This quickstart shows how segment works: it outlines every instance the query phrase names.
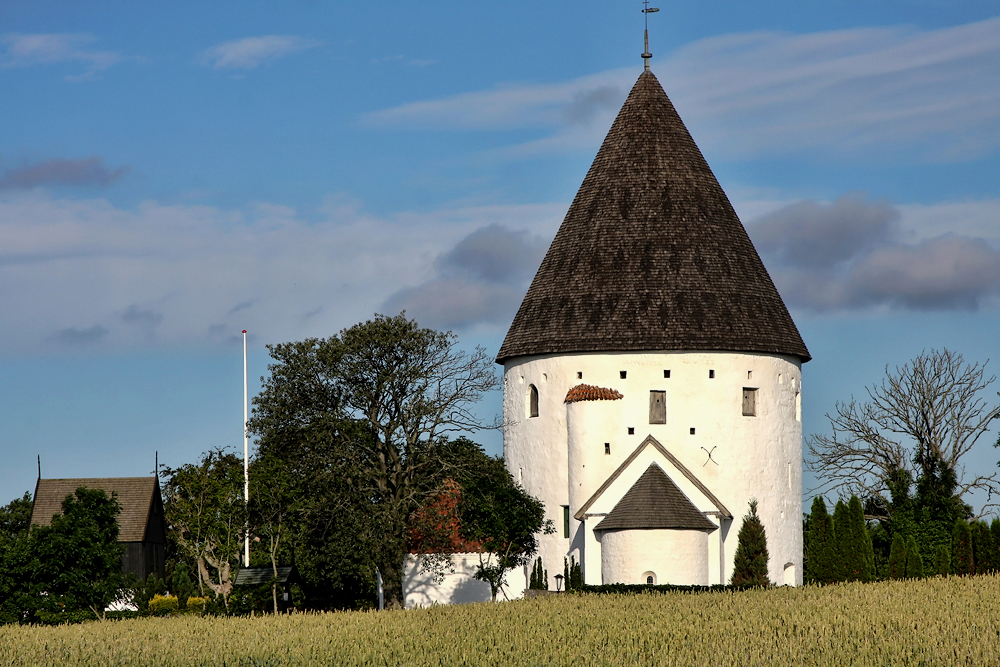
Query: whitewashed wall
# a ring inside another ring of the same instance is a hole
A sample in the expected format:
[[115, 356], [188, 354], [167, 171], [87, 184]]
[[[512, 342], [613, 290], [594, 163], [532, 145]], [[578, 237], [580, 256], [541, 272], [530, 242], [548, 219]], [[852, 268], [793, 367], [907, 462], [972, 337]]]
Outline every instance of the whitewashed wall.
[[655, 584], [699, 585], [709, 585], [709, 570], [707, 557], [709, 537], [705, 532], [693, 530], [616, 530], [599, 533], [602, 553], [602, 570], [603, 580], [609, 583], [646, 584], [646, 574], [653, 574]]
[[[667, 352], [663, 353], [588, 353], [514, 358], [504, 365], [504, 454], [507, 467], [526, 490], [545, 502], [546, 516], [554, 521], [557, 534], [540, 538], [540, 554], [551, 576], [562, 571], [564, 557], [573, 554], [584, 563], [586, 583], [597, 583], [600, 570], [592, 548], [600, 545], [590, 532], [600, 519], [589, 519], [589, 529], [571, 518], [569, 538], [564, 538], [562, 505], [569, 506], [572, 515], [648, 435], [652, 435], [711, 490], [735, 517], [709, 538], [709, 583], [729, 582], [738, 531], [749, 500], [754, 496], [768, 536], [770, 578], [777, 583], [802, 583], [801, 494], [802, 490], [801, 399], [801, 365], [797, 357], [719, 352]], [[706, 510], [686, 484], [655, 455], [645, 453], [623, 475], [615, 496], [606, 498], [611, 507], [655, 459], [699, 509]], [[616, 389], [625, 396], [619, 401], [588, 401], [565, 405], [566, 391], [581, 383]], [[649, 425], [649, 391], [666, 391], [667, 424]], [[757, 416], [742, 416], [742, 388], [757, 388]], [[532, 383], [539, 391], [539, 417], [528, 417], [527, 396]], [[605, 442], [610, 443], [611, 455], [604, 454]]]
[[[453, 572], [446, 574], [441, 583], [435, 583], [431, 574], [421, 568], [423, 556], [409, 553], [404, 569], [403, 580], [404, 608], [426, 607], [435, 604], [459, 604], [491, 601], [490, 585], [472, 578], [479, 563], [479, 553], [460, 553], [452, 555]], [[527, 579], [523, 568], [517, 568], [507, 574], [506, 598], [498, 593], [498, 600], [522, 598], [527, 585]]]

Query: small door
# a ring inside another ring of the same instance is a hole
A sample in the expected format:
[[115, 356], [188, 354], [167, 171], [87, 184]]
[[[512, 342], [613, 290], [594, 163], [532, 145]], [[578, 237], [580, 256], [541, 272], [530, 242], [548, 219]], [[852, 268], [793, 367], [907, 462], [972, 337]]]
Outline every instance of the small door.
[[666, 424], [666, 418], [665, 391], [655, 391], [650, 391], [650, 401], [649, 424]]

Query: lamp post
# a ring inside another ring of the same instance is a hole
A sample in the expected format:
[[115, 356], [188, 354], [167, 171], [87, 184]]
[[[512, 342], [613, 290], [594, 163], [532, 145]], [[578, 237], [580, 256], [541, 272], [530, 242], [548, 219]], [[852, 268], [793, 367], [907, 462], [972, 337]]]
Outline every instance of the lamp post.
[[562, 591], [562, 586], [564, 578], [564, 575], [558, 573], [555, 577], [557, 589], [557, 593]]

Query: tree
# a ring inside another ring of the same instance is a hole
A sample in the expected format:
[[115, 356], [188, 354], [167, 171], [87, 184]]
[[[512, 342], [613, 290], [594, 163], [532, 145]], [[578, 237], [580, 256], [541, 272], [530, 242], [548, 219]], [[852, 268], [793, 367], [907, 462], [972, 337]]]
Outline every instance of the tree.
[[163, 475], [168, 479], [163, 488], [165, 499], [165, 512], [169, 533], [185, 555], [194, 561], [199, 577], [199, 586], [203, 596], [205, 585], [217, 596], [221, 596], [228, 610], [228, 597], [233, 585], [232, 572], [234, 566], [238, 568], [246, 529], [247, 510], [243, 492], [244, 479], [243, 460], [232, 453], [217, 449], [205, 453], [197, 464], [186, 464], [176, 469], [164, 468]]
[[922, 558], [918, 546], [914, 537], [910, 536], [906, 541], [905, 556], [905, 566], [904, 577], [908, 579], [924, 577], [924, 568]]
[[808, 549], [805, 572], [806, 583], [814, 583], [827, 584], [836, 581], [837, 557], [835, 530], [833, 520], [827, 512], [826, 506], [822, 497], [816, 495], [814, 499], [808, 521]]
[[749, 512], [744, 517], [738, 536], [738, 544], [734, 560], [734, 568], [730, 583], [735, 586], [770, 586], [767, 570], [769, 556], [767, 549], [765, 529], [757, 513], [757, 499], [752, 499], [749, 504]]
[[835, 577], [835, 581], [848, 581], [853, 570], [850, 563], [855, 555], [853, 537], [848, 505], [842, 500], [838, 500], [835, 506], [833, 518], [836, 547], [836, 556], [833, 570]]
[[542, 560], [539, 556], [534, 562], [529, 582], [529, 589], [534, 590], [549, 590], [549, 582], [547, 572], [543, 566]]
[[971, 575], [976, 573], [975, 567], [972, 532], [969, 525], [966, 521], [960, 520], [955, 523], [953, 535], [953, 547], [952, 551], [953, 555], [952, 570], [956, 575]]
[[106, 607], [120, 595], [125, 583], [121, 569], [124, 546], [118, 542], [119, 528], [117, 518], [121, 508], [113, 493], [110, 498], [104, 490], [81, 487], [62, 502], [62, 513], [54, 516], [49, 526], [36, 526], [31, 535], [32, 565], [32, 580], [40, 599], [51, 611], [60, 610], [68, 611], [90, 609], [98, 619], [103, 620]]
[[946, 545], [939, 545], [935, 554], [934, 569], [934, 574], [942, 576], [948, 576], [951, 572], [951, 556], [950, 551]]
[[26, 492], [22, 498], [15, 499], [0, 509], [0, 624], [18, 622], [22, 620], [28, 607], [27, 600], [30, 595], [30, 549], [28, 545], [32, 501], [30, 493]]
[[971, 524], [973, 551], [973, 556], [975, 564], [975, 570], [977, 574], [984, 574], [993, 572], [992, 555], [995, 549], [993, 542], [993, 538], [989, 526], [985, 521], [977, 520]]
[[[402, 570], [405, 556], [407, 519], [448, 472], [442, 468], [438, 450], [450, 432], [477, 430], [485, 425], [473, 412], [473, 406], [486, 393], [500, 386], [489, 355], [480, 347], [470, 354], [458, 350], [455, 335], [421, 328], [402, 314], [392, 317], [377, 314], [374, 319], [341, 331], [339, 336], [268, 346], [274, 362], [261, 394], [255, 398], [251, 431], [260, 437], [259, 452], [272, 452], [292, 465], [293, 475], [308, 476], [301, 464], [310, 460], [320, 468], [312, 476], [325, 486], [322, 500], [304, 509], [311, 526], [350, 537], [355, 555], [360, 545], [367, 557], [348, 556], [348, 563], [334, 566], [325, 552], [308, 567], [381, 570], [389, 605], [402, 605]], [[317, 533], [310, 533], [303, 545], [316, 545]], [[346, 493], [329, 493], [335, 486]]]
[[841, 560], [844, 564], [845, 577], [847, 581], [860, 581], [869, 582], [875, 579], [874, 556], [872, 541], [868, 532], [861, 503], [857, 496], [852, 496], [846, 507], [843, 525], [837, 525], [837, 535], [843, 534], [846, 538], [842, 544]]
[[954, 494], [961, 500], [970, 490], [979, 489], [994, 493], [1000, 491], [996, 473], [965, 478], [961, 462], [989, 427], [991, 421], [1000, 415], [1000, 406], [989, 407], [980, 394], [996, 379], [985, 375], [985, 364], [966, 364], [962, 355], [943, 349], [922, 352], [918, 357], [891, 372], [886, 365], [886, 376], [878, 386], [867, 387], [868, 401], [837, 403], [834, 415], [827, 414], [832, 428], [832, 436], [815, 434], [809, 437], [807, 466], [823, 480], [821, 488], [868, 497], [885, 497], [890, 490], [890, 482], [901, 470], [918, 479], [934, 473], [933, 467], [940, 464], [955, 474], [957, 487]]
[[258, 455], [252, 461], [249, 471], [250, 498], [247, 510], [256, 541], [263, 537], [273, 576], [271, 581], [273, 610], [276, 615], [279, 611], [277, 589], [279, 551], [284, 545], [284, 541], [287, 536], [289, 518], [297, 511], [299, 496], [292, 487], [290, 478], [284, 462], [272, 454]]
[[902, 579], [906, 577], [907, 542], [900, 532], [896, 532], [892, 538], [890, 553], [888, 561], [888, 577], [891, 579]]

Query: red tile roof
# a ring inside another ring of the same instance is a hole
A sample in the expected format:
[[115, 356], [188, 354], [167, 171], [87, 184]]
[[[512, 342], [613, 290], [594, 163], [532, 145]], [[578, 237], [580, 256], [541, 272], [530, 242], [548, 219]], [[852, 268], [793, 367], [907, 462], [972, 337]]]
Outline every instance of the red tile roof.
[[582, 401], [611, 400], [617, 400], [624, 397], [621, 393], [613, 389], [584, 384], [579, 384], [569, 390], [564, 401], [567, 403]]

